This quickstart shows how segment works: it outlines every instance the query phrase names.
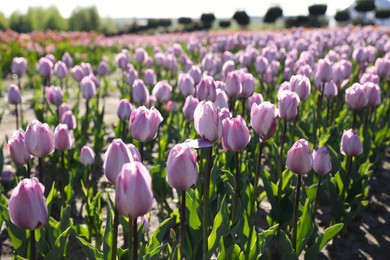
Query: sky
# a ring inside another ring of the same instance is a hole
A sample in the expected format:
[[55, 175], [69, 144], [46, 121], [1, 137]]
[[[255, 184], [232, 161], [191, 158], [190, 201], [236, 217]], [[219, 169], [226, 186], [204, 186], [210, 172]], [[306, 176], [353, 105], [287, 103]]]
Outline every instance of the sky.
[[327, 3], [328, 6], [327, 15], [334, 15], [336, 10], [348, 7], [355, 0], [332, 0], [328, 1], [310, 0], [194, 0], [190, 1], [186, 0], [137, 0], [133, 1], [117, 0], [20, 0], [0, 0], [0, 11], [9, 16], [12, 12], [17, 11], [23, 13], [27, 12], [28, 7], [35, 6], [47, 7], [55, 5], [64, 17], [68, 18], [76, 7], [97, 6], [100, 17], [121, 18], [176, 18], [185, 16], [194, 18], [198, 18], [201, 14], [210, 12], [214, 13], [217, 18], [230, 18], [238, 10], [244, 10], [251, 16], [263, 16], [269, 7], [278, 4], [283, 10], [285, 16], [296, 15], [303, 15], [308, 13], [307, 7], [312, 4]]

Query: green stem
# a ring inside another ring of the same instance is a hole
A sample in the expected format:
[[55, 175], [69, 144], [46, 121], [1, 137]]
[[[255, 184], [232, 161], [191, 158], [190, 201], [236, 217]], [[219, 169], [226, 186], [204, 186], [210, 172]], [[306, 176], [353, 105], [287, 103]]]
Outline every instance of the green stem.
[[126, 122], [124, 119], [122, 122], [121, 120], [122, 128], [122, 138], [123, 142], [125, 142], [126, 134]]
[[64, 157], [65, 152], [63, 151], [61, 151], [61, 169], [60, 173], [61, 183], [61, 191], [62, 205], [64, 206], [66, 205], [65, 192], [65, 159], [65, 155]]
[[350, 174], [351, 167], [353, 158], [352, 156], [348, 155], [347, 162], [346, 171], [346, 175], [344, 181], [344, 183], [342, 191], [342, 198], [345, 198], [345, 194], [348, 190]]
[[260, 173], [261, 160], [263, 149], [265, 145], [263, 142], [260, 142], [258, 157], [256, 165], [255, 176], [253, 186], [252, 207], [253, 211], [252, 214], [253, 216], [256, 211], [256, 204], [255, 206], [257, 199], [257, 194], [258, 180]]
[[143, 163], [144, 155], [144, 142], [139, 141], [139, 149], [140, 157], [142, 158], [140, 158], [142, 163]]
[[182, 201], [181, 205], [180, 220], [180, 242], [179, 240], [180, 246], [180, 254], [182, 259], [184, 259], [184, 253], [185, 255], [184, 246], [185, 228], [186, 218], [185, 214], [186, 210], [186, 192], [187, 191], [183, 190], [181, 192]]
[[324, 90], [325, 86], [325, 82], [323, 82], [322, 87], [320, 93], [320, 95], [317, 100], [317, 116], [314, 131], [314, 137], [315, 141], [314, 144], [316, 147], [318, 139], [317, 136], [317, 130], [321, 121], [322, 121], [322, 103]]
[[89, 118], [89, 99], [86, 99], [86, 108], [85, 123], [85, 130], [88, 131], [89, 120], [88, 116]]
[[30, 258], [31, 260], [35, 260], [36, 258], [36, 254], [35, 237], [35, 230], [30, 230]]
[[296, 195], [294, 208], [293, 221], [292, 240], [293, 249], [296, 251], [296, 247], [297, 229], [298, 211], [299, 202], [301, 183], [301, 177], [302, 176], [298, 175], [298, 179], [296, 187]]
[[27, 164], [26, 178], [30, 178], [31, 174], [31, 168], [30, 161], [28, 161]]
[[39, 182], [43, 184], [43, 158], [38, 157], [40, 158], [38, 160], [39, 164], [38, 162], [39, 176]]
[[283, 176], [282, 174], [284, 166], [282, 169], [283, 155], [284, 145], [286, 132], [287, 130], [287, 120], [284, 120], [284, 124], [283, 129], [281, 140], [279, 156], [278, 169], [278, 177], [279, 181], [278, 188], [278, 198], [280, 201], [281, 196], [282, 188], [283, 179], [282, 181]]
[[211, 170], [213, 165], [212, 156], [212, 146], [207, 148], [207, 157], [206, 164], [207, 162], [206, 169], [204, 187], [204, 197], [203, 218], [203, 247], [204, 259], [207, 259], [208, 247], [208, 223], [209, 203], [209, 192], [210, 180]]
[[356, 130], [355, 129], [357, 118], [357, 110], [354, 110], [353, 113], [353, 114], [352, 129]]
[[[138, 241], [137, 234], [138, 236], [137, 222], [137, 218], [134, 218], [133, 221], [133, 259], [136, 260], [138, 259]], [[128, 224], [131, 225], [131, 223]]]
[[316, 212], [316, 208], [318, 203], [318, 199], [320, 187], [321, 185], [322, 177], [320, 174], [319, 177], [317, 185], [316, 195], [313, 209], [314, 214]]
[[[116, 260], [117, 244], [118, 229], [119, 219], [119, 213], [115, 204], [114, 213], [114, 219], [113, 228], [113, 232], [112, 247], [111, 245], [112, 251], [112, 260]], [[129, 225], [131, 225], [130, 222]]]
[[235, 176], [235, 180], [236, 184], [234, 198], [233, 208], [232, 217], [232, 224], [236, 223], [237, 217], [238, 200], [240, 193], [240, 168], [239, 157], [239, 153], [238, 151], [234, 153], [235, 161], [236, 172]]
[[297, 114], [295, 118], [294, 119], [293, 126], [291, 131], [290, 140], [290, 144], [292, 147], [293, 141], [294, 143], [294, 138], [295, 134], [296, 126], [299, 115], [299, 105], [297, 108]]
[[16, 130], [20, 129], [19, 128], [19, 121], [18, 117], [19, 119], [18, 112], [18, 104], [15, 104], [15, 110], [16, 124]]

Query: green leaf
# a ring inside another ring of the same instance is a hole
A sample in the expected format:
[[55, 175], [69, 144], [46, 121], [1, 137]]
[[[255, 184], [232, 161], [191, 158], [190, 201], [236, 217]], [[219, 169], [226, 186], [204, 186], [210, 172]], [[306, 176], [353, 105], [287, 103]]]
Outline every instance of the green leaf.
[[48, 195], [46, 200], [46, 204], [48, 208], [49, 216], [51, 211], [51, 206], [54, 198], [56, 197], [57, 193], [57, 191], [55, 187], [55, 180], [52, 185], [51, 189]]
[[113, 213], [112, 208], [107, 206], [106, 226], [105, 232], [103, 238], [103, 249], [104, 259], [111, 259], [112, 251], [112, 247], [111, 249], [113, 238], [113, 231], [112, 227], [113, 223], [112, 218]]
[[344, 225], [343, 223], [338, 223], [325, 229], [321, 242], [319, 249], [322, 250], [323, 248], [327, 243], [329, 241], [332, 239], [343, 229]]
[[163, 245], [164, 238], [169, 230], [172, 228], [175, 223], [175, 222], [174, 218], [168, 218], [160, 224], [153, 234], [153, 235], [149, 243], [145, 249], [145, 251], [147, 255], [147, 257], [153, 257], [160, 253], [162, 249]]
[[77, 236], [76, 237], [77, 241], [81, 248], [88, 258], [89, 259], [104, 259], [103, 255], [98, 249], [94, 247], [89, 243], [82, 238]]
[[280, 230], [280, 234], [279, 236], [281, 248], [280, 249], [283, 256], [283, 259], [292, 260], [297, 260], [298, 258], [294, 251], [292, 247], [292, 244], [286, 233], [282, 230]]
[[54, 259], [59, 257], [57, 256], [63, 256], [67, 254], [64, 251], [65, 248], [67, 248], [67, 244], [68, 240], [69, 232], [71, 229], [71, 227], [68, 227], [65, 231], [61, 233], [61, 234], [57, 239], [55, 243], [55, 245], [49, 252], [46, 256], [46, 259]]
[[304, 207], [303, 212], [300, 218], [297, 227], [297, 255], [299, 255], [302, 251], [303, 247], [306, 245], [307, 241], [310, 237], [312, 232], [313, 232], [314, 224], [312, 221], [310, 206], [310, 200], [308, 199], [307, 198]]
[[186, 191], [186, 207], [189, 213], [188, 219], [188, 223], [191, 229], [196, 230], [200, 229], [201, 225], [201, 221], [198, 214], [199, 203], [200, 202], [196, 199], [194, 190], [190, 189]]

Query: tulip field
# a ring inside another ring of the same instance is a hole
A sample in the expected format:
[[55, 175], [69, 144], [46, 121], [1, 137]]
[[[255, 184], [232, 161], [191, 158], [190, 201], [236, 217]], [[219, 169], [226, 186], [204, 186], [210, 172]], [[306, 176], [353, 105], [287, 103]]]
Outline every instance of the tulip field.
[[107, 37], [92, 33], [72, 33], [50, 32], [19, 35], [11, 32], [0, 32], [0, 102], [1, 180], [0, 217], [2, 241], [9, 241], [10, 251], [2, 253], [1, 259], [303, 259], [317, 259], [338, 246], [334, 241], [347, 239], [352, 223], [370, 209], [371, 183], [381, 169], [390, 143], [390, 27], [356, 27], [348, 26], [339, 28], [271, 31], [254, 31], [186, 33], [142, 36], [130, 35]]

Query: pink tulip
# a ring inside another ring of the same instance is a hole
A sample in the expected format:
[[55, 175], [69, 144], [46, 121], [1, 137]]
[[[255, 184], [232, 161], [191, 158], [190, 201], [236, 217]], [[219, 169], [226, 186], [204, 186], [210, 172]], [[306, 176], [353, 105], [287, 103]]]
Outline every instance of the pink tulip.
[[136, 70], [135, 69], [131, 69], [126, 72], [126, 84], [130, 86], [133, 86], [136, 79], [138, 79], [138, 74]]
[[58, 107], [59, 117], [62, 118], [63, 114], [68, 111], [72, 109], [71, 108], [68, 104], [64, 103], [63, 103]]
[[367, 105], [372, 107], [375, 106], [379, 105], [381, 101], [381, 92], [379, 87], [377, 84], [370, 82], [368, 82], [363, 84], [364, 90], [368, 101]]
[[269, 102], [263, 102], [258, 105], [253, 103], [251, 110], [251, 125], [254, 130], [259, 136], [261, 142], [265, 142], [270, 139], [273, 135], [276, 129], [277, 123], [277, 117], [278, 113], [277, 109], [274, 105]]
[[134, 160], [134, 161], [138, 161], [141, 162], [141, 156], [138, 150], [133, 144], [129, 143], [128, 145], [127, 143], [127, 146], [130, 152], [131, 153]]
[[324, 97], [328, 99], [334, 97], [336, 97], [338, 94], [338, 88], [334, 82], [333, 80], [330, 81], [325, 83], [323, 93]]
[[171, 150], [168, 156], [166, 177], [167, 181], [171, 187], [180, 190], [186, 190], [197, 184], [198, 174], [196, 163], [196, 151], [192, 151], [190, 147], [187, 144], [183, 143], [181, 144], [176, 144]]
[[80, 152], [80, 161], [82, 164], [86, 166], [91, 165], [94, 163], [95, 159], [95, 153], [91, 148], [87, 146], [83, 146]]
[[156, 98], [157, 101], [161, 103], [168, 102], [166, 101], [170, 100], [172, 93], [172, 86], [168, 84], [168, 83], [164, 81], [161, 81], [157, 83], [153, 89], [152, 93]]
[[142, 233], [144, 233], [148, 232], [150, 226], [149, 221], [146, 216], [147, 215], [145, 215], [137, 217], [137, 226], [139, 229], [139, 226], [143, 224], [142, 231]]
[[8, 141], [8, 146], [7, 144], [8, 151], [14, 163], [18, 165], [23, 165], [27, 163], [32, 157], [27, 151], [25, 147], [25, 134], [23, 130], [17, 130], [11, 137]]
[[316, 148], [312, 153], [313, 163], [313, 171], [320, 175], [325, 175], [331, 172], [332, 168], [331, 158], [328, 150], [325, 146], [320, 148]]
[[268, 65], [268, 61], [265, 57], [261, 56], [258, 56], [256, 59], [255, 65], [256, 67], [256, 72], [258, 72], [260, 74], [264, 74], [266, 72]]
[[341, 146], [340, 150], [343, 155], [355, 156], [360, 155], [363, 151], [363, 146], [359, 136], [353, 129], [348, 129], [350, 130], [344, 130], [341, 141]]
[[256, 85], [255, 80], [252, 74], [249, 73], [245, 73], [241, 76], [242, 90], [239, 96], [239, 97], [244, 98], [246, 98], [252, 95], [254, 91], [255, 85]]
[[225, 151], [237, 151], [241, 150], [246, 147], [250, 140], [251, 139], [249, 131], [247, 127], [246, 123], [240, 115], [235, 118], [231, 119], [227, 118], [222, 121], [223, 127], [222, 146]]
[[131, 218], [136, 218], [145, 214], [151, 210], [153, 202], [153, 193], [151, 188], [152, 182], [151, 177], [146, 167], [142, 163], [138, 162], [133, 162], [124, 164], [120, 173], [117, 179], [115, 191], [115, 196], [116, 206], [119, 212], [124, 216]]
[[27, 151], [32, 155], [37, 157], [42, 158], [50, 154], [54, 151], [54, 142], [53, 135], [52, 131], [49, 126], [45, 123], [42, 124], [39, 120], [32, 120], [28, 126], [25, 135], [25, 146]]
[[178, 85], [181, 93], [186, 97], [195, 93], [195, 83], [193, 79], [190, 75], [191, 74], [183, 74], [179, 77], [179, 81]]
[[319, 81], [323, 83], [323, 82], [327, 82], [331, 80], [332, 78], [332, 67], [330, 61], [327, 59], [320, 59], [317, 64], [316, 69], [315, 78]]
[[158, 110], [153, 107], [150, 110], [143, 106], [141, 106], [132, 112], [129, 125], [130, 129], [131, 136], [137, 140], [141, 142], [145, 142], [150, 141], [156, 138], [159, 125], [163, 120], [163, 118]]
[[77, 123], [76, 119], [71, 110], [69, 110], [64, 113], [63, 114], [61, 118], [61, 123], [67, 125], [69, 130], [75, 129], [77, 127]]
[[135, 51], [134, 55], [134, 59], [137, 64], [140, 64], [144, 62], [147, 57], [148, 56], [146, 51], [144, 50], [146, 49], [141, 48], [137, 48]]
[[8, 87], [7, 98], [9, 103], [14, 105], [22, 103], [21, 102], [21, 94], [18, 86], [14, 84], [12, 84]]
[[56, 74], [59, 79], [62, 79], [67, 77], [68, 73], [67, 67], [65, 63], [61, 61], [59, 61], [55, 64], [54, 69], [54, 70]]
[[310, 93], [311, 89], [311, 86], [309, 78], [305, 76], [299, 75], [295, 75], [291, 77], [290, 82], [290, 90], [298, 94], [299, 97], [301, 101], [305, 101], [308, 97]]
[[202, 78], [202, 74], [201, 69], [197, 66], [194, 65], [189, 71], [189, 73], [193, 79], [196, 86], [199, 82], [200, 82]]
[[51, 86], [45, 88], [46, 92], [46, 97], [49, 103], [53, 105], [59, 106], [62, 102], [63, 98], [63, 93], [62, 89], [58, 86]]
[[105, 159], [103, 165], [104, 173], [107, 178], [111, 183], [116, 184], [117, 178], [121, 171], [122, 167], [125, 163], [133, 162], [134, 160], [128, 148], [121, 139], [114, 139], [108, 148], [105, 154]]
[[164, 109], [168, 112], [177, 112], [178, 108], [178, 105], [176, 101], [168, 101], [165, 106]]
[[211, 101], [201, 101], [197, 106], [194, 112], [194, 125], [197, 132], [202, 138], [214, 143], [220, 139], [222, 135], [222, 122], [217, 109]]
[[122, 70], [125, 70], [129, 61], [129, 56], [122, 52], [118, 54], [117, 54], [115, 58], [116, 65]]
[[120, 100], [119, 106], [117, 110], [117, 115], [120, 120], [125, 121], [129, 120], [132, 112], [132, 108], [130, 103], [127, 99], [124, 99]]
[[225, 91], [229, 97], [236, 98], [239, 96], [242, 90], [241, 77], [241, 72], [239, 71], [231, 71], [233, 72], [229, 72], [226, 79]]
[[258, 105], [264, 101], [263, 98], [262, 94], [258, 93], [254, 93], [248, 98], [247, 103], [247, 107], [250, 112], [251, 109], [253, 104], [257, 104]]
[[224, 91], [220, 89], [216, 89], [217, 97], [216, 95], [216, 100], [214, 101], [214, 105], [218, 108], [228, 108], [228, 97], [225, 91]]
[[145, 69], [144, 76], [144, 80], [145, 84], [151, 86], [155, 84], [156, 84], [157, 79], [155, 73], [153, 69], [147, 69], [146, 71]]
[[288, 151], [286, 163], [288, 168], [294, 173], [301, 175], [303, 175], [309, 173], [312, 168], [313, 164], [313, 161], [308, 142], [304, 139], [299, 139], [301, 140], [296, 141], [293, 145]]
[[26, 73], [27, 69], [27, 60], [23, 57], [14, 57], [12, 61], [11, 68], [12, 73], [16, 74], [19, 77]]
[[355, 83], [345, 91], [345, 101], [347, 105], [353, 109], [358, 110], [359, 110], [367, 106], [368, 102], [368, 101], [364, 86], [358, 83]]
[[8, 205], [9, 213], [11, 221], [16, 225], [24, 229], [33, 230], [37, 229], [43, 226], [47, 223], [49, 217], [48, 214], [48, 210], [45, 202], [44, 193], [44, 186], [39, 182], [37, 178], [30, 179], [26, 178], [21, 181], [12, 192], [11, 196], [9, 200]]
[[106, 61], [101, 61], [98, 66], [97, 70], [97, 74], [100, 76], [105, 76], [107, 74], [108, 70], [108, 66]]
[[193, 121], [194, 119], [194, 112], [196, 108], [199, 103], [199, 100], [196, 98], [188, 95], [183, 106], [182, 111], [184, 116], [187, 121]]
[[279, 92], [278, 97], [279, 114], [282, 119], [288, 120], [292, 119], [296, 117], [298, 112], [298, 106], [300, 102], [300, 99], [298, 95], [294, 92], [288, 90], [284, 90], [286, 91]]
[[84, 77], [83, 70], [81, 67], [82, 66], [77, 65], [71, 69], [71, 73], [74, 80], [78, 82], [82, 82], [81, 81], [83, 78]]
[[66, 54], [65, 52], [62, 58], [62, 61], [66, 64], [67, 68], [71, 68], [73, 65], [73, 60], [71, 56], [67, 51]]
[[53, 65], [52, 61], [47, 58], [43, 57], [39, 59], [39, 65], [38, 70], [39, 68], [39, 73], [42, 77], [46, 78], [50, 77], [53, 72]]
[[95, 96], [96, 94], [96, 86], [94, 82], [91, 78], [92, 77], [86, 76], [88, 77], [84, 77], [81, 82], [82, 91], [82, 95], [85, 99], [89, 100]]
[[230, 60], [229, 60], [225, 62], [222, 67], [222, 74], [225, 79], [226, 79], [229, 73], [233, 71], [234, 71], [235, 67], [234, 61]]
[[149, 92], [144, 83], [142, 80], [136, 79], [134, 82], [132, 89], [132, 101], [137, 104], [145, 104], [149, 98]]
[[216, 89], [215, 82], [213, 78], [209, 76], [204, 76], [204, 78], [202, 79], [197, 87], [196, 95], [197, 95], [198, 100], [202, 101], [203, 100], [210, 101], [214, 102], [216, 98]]
[[376, 71], [379, 77], [380, 76], [382, 78], [386, 78], [389, 74], [390, 76], [390, 59], [386, 59], [378, 58], [375, 63]]
[[54, 135], [54, 140], [55, 148], [60, 151], [63, 151], [68, 150], [71, 148], [72, 144], [72, 142], [68, 127], [66, 124], [60, 124], [55, 128]]

